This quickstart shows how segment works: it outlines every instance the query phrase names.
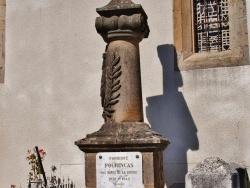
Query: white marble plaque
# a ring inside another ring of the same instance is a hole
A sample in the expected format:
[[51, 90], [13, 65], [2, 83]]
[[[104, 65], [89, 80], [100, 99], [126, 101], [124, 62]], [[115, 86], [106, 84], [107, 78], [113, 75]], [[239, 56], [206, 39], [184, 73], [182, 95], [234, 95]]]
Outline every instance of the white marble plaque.
[[104, 153], [98, 153], [96, 157], [96, 170], [97, 188], [144, 188], [143, 184], [142, 163], [142, 154], [139, 152], [108, 152]]

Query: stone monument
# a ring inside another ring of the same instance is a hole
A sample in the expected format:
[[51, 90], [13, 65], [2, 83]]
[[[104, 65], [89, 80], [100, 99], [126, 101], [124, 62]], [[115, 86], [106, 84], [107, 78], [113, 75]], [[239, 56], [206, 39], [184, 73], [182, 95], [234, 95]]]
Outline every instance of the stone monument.
[[206, 158], [203, 162], [199, 163], [191, 172], [187, 173], [186, 177], [185, 186], [187, 188], [242, 188], [244, 187], [240, 185], [240, 179], [239, 174], [236, 169], [234, 164], [234, 168], [223, 160], [217, 157], [209, 157], [211, 158]]
[[163, 171], [163, 160], [162, 153], [169, 143], [169, 141], [156, 132], [152, 131], [149, 125], [143, 122], [143, 113], [141, 83], [140, 65], [139, 44], [143, 38], [147, 38], [149, 34], [149, 28], [147, 22], [147, 16], [141, 5], [135, 4], [130, 0], [112, 0], [109, 4], [101, 8], [97, 8], [97, 12], [101, 16], [96, 18], [96, 27], [97, 31], [102, 37], [107, 44], [103, 59], [101, 86], [101, 100], [103, 108], [103, 117], [105, 122], [102, 126], [99, 131], [93, 133], [80, 140], [75, 142], [81, 151], [85, 152], [85, 179], [87, 188], [93, 188], [100, 187], [107, 188], [126, 187], [131, 188], [135, 187], [156, 188], [164, 188]]

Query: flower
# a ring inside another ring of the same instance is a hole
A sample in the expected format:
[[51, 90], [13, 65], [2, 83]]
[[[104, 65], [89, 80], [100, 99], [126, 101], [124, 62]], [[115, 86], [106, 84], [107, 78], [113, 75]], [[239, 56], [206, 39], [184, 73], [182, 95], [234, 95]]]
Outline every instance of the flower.
[[[39, 162], [36, 152], [35, 152], [36, 150], [34, 149], [34, 152], [30, 152], [32, 151], [30, 150], [27, 151], [27, 155], [26, 159], [31, 167], [31, 171], [29, 173], [29, 180], [41, 179], [40, 178], [41, 171]], [[42, 161], [43, 161], [46, 155], [46, 153], [43, 149], [39, 149], [38, 152]]]

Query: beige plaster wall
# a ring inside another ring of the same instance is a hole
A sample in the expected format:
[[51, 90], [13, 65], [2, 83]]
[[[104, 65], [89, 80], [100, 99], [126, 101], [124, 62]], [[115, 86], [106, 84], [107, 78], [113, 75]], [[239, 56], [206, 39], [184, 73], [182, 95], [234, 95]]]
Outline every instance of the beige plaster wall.
[[[109, 0], [7, 0], [6, 31], [6, 54], [5, 83], [0, 85], [0, 170], [0, 188], [6, 188], [13, 184], [25, 186], [29, 169], [26, 159], [26, 151], [36, 145], [46, 150], [47, 154], [44, 164], [47, 175], [50, 175], [49, 167], [54, 164], [58, 167], [57, 175], [68, 175], [77, 182], [78, 187], [84, 187], [83, 154], [74, 144], [75, 141], [99, 129], [103, 121], [101, 116], [102, 112], [99, 94], [101, 73], [102, 55], [106, 45], [95, 30], [94, 23], [96, 17], [95, 8], [108, 4]], [[195, 164], [210, 156], [218, 156], [229, 162], [238, 162], [250, 166], [250, 152], [249, 148], [250, 120], [249, 112], [250, 108], [250, 67], [246, 66], [177, 72], [174, 71], [173, 27], [172, 8], [172, 0], [134, 0], [134, 2], [142, 4], [149, 18], [150, 36], [141, 43], [141, 62], [144, 111], [145, 121], [150, 123], [154, 130], [158, 131], [171, 140], [171, 144], [164, 154], [164, 163], [165, 179], [168, 187], [175, 188], [183, 185], [185, 173], [193, 168]], [[247, 9], [250, 10], [250, 4], [247, 0]]]

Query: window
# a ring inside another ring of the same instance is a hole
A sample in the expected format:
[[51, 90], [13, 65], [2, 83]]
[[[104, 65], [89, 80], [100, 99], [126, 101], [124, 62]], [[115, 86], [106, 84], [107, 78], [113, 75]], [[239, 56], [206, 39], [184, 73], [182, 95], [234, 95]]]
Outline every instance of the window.
[[6, 6], [6, 1], [4, 0], [0, 0], [0, 83], [3, 83], [4, 81], [5, 58], [5, 22]]
[[230, 45], [229, 28], [228, 4], [227, 0], [196, 0], [196, 3], [194, 3], [194, 24], [195, 22], [194, 28], [196, 40], [195, 46], [196, 52], [200, 52], [205, 51], [209, 52], [213, 51], [217, 52], [220, 51], [224, 51], [228, 50]]
[[247, 29], [245, 0], [232, 0], [173, 0], [174, 10], [174, 43], [177, 54], [177, 69], [182, 70], [201, 69], [208, 68], [232, 66], [236, 66], [249, 64], [248, 40]]

